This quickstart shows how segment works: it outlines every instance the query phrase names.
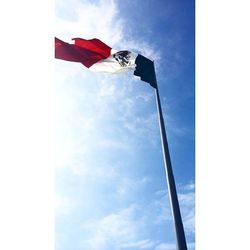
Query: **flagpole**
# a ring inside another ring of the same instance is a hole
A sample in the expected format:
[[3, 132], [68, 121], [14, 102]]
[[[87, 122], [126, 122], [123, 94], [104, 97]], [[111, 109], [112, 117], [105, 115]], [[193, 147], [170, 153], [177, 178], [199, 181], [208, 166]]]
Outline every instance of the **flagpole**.
[[160, 100], [159, 92], [157, 82], [156, 83], [155, 90], [157, 106], [161, 136], [162, 145], [164, 160], [165, 170], [168, 187], [171, 206], [174, 222], [177, 244], [177, 250], [187, 250], [186, 240], [182, 221], [179, 204], [178, 199], [175, 182], [173, 174], [172, 167], [169, 150], [167, 138], [165, 128], [161, 105]]

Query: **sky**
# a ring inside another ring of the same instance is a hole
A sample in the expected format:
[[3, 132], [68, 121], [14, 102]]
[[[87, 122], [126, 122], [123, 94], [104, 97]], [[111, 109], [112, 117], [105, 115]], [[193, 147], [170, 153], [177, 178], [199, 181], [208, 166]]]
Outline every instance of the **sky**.
[[[250, 139], [249, 98], [249, 59], [250, 55], [249, 16], [249, 2], [244, 0], [236, 1], [197, 0], [195, 12], [195, 62], [195, 183], [190, 139], [187, 135], [193, 128], [191, 109], [193, 86], [188, 80], [191, 49], [187, 48], [190, 22], [181, 18], [190, 14], [188, 3], [166, 2], [167, 8], [160, 8], [160, 1], [155, 1], [153, 7], [149, 3], [132, 1], [106, 2], [59, 2], [45, 1], [24, 0], [3, 2], [0, 11], [1, 42], [0, 107], [0, 232], [1, 236], [0, 249], [10, 250], [17, 249], [35, 250], [74, 249], [173, 249], [175, 242], [164, 173], [155, 103], [152, 88], [132, 75], [122, 76], [106, 76], [93, 74], [80, 65], [54, 59], [54, 35], [68, 42], [73, 36], [98, 37], [116, 48], [137, 50], [155, 61], [175, 177], [190, 250], [195, 245], [196, 250], [244, 249], [249, 243], [250, 206], [249, 199], [249, 143]], [[196, 237], [193, 232], [194, 183], [195, 187], [195, 205]], [[54, 206], [55, 199], [57, 204], [55, 219]]]
[[[141, 81], [130, 72], [124, 75], [112, 75], [91, 72], [81, 64], [59, 60], [55, 60], [55, 123], [56, 129], [55, 144], [55, 194], [56, 198], [55, 223], [55, 250], [62, 250], [101, 250], [143, 249], [154, 250], [176, 250], [175, 237], [164, 167], [154, 89], [148, 84]], [[55, 0], [55, 36], [66, 42], [71, 42], [71, 38], [78, 37], [87, 39], [98, 38], [116, 50], [130, 50], [154, 60], [163, 110], [171, 157], [185, 231], [189, 250], [195, 249], [195, 167], [194, 162], [195, 138], [194, 111], [195, 99], [194, 64], [194, 1], [117, 1], [113, 0], [83, 1]]]

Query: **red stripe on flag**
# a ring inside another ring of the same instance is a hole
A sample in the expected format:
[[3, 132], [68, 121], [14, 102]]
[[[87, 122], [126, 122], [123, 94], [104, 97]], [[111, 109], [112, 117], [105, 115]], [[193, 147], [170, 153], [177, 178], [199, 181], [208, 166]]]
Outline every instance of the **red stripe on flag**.
[[100, 60], [105, 59], [109, 56], [110, 56], [111, 48], [99, 40], [98, 39], [94, 39], [88, 40], [77, 38], [73, 39], [75, 42], [75, 44], [69, 44], [57, 38], [55, 38], [55, 58], [74, 62], [79, 62], [81, 63], [88, 68]]
[[98, 39], [94, 38], [95, 39], [88, 40], [80, 38], [75, 38], [71, 40], [73, 40], [75, 41], [75, 45], [79, 46], [79, 47], [87, 49], [97, 53], [98, 54], [105, 56], [105, 58], [109, 57], [111, 52], [111, 48], [107, 45]]

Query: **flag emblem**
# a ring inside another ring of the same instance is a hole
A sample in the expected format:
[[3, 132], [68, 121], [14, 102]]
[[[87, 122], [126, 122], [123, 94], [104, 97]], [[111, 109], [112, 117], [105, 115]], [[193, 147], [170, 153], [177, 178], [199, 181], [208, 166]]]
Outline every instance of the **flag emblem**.
[[113, 56], [120, 65], [121, 67], [125, 67], [131, 65], [131, 52], [127, 51], [118, 51], [117, 53], [113, 54]]

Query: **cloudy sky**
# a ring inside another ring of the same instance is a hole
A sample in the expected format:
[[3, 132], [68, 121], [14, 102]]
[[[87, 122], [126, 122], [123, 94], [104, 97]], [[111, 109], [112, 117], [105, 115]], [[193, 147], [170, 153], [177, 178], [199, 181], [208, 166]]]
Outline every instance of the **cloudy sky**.
[[[193, 149], [193, 62], [193, 21], [188, 17], [193, 16], [193, 7], [188, 5], [191, 1], [134, 1], [100, 2], [56, 1], [54, 6], [54, 1], [15, 0], [3, 2], [0, 9], [1, 44], [0, 105], [0, 219], [1, 249], [51, 250], [94, 249], [174, 249], [175, 241], [169, 207], [154, 96], [152, 88], [131, 75], [111, 76], [93, 74], [79, 64], [54, 60], [54, 35], [70, 43], [72, 35], [87, 38], [98, 37], [114, 48], [137, 51], [155, 60], [158, 79], [173, 165], [189, 247], [199, 250], [244, 249], [249, 245], [249, 147], [250, 136], [249, 101], [249, 59], [250, 55], [249, 16], [249, 2], [244, 0], [236, 1], [196, 0], [196, 86], [195, 90], [196, 106], [196, 158], [195, 163], [196, 183], [194, 183]], [[196, 236], [194, 240], [194, 184], [196, 197]], [[56, 200], [56, 219], [54, 212], [54, 200]]]
[[[78, 250], [82, 249], [95, 250], [143, 249], [156, 250], [175, 250], [175, 238], [164, 169], [154, 90], [150, 85], [133, 76], [132, 71], [125, 75], [112, 75], [92, 73], [81, 64], [55, 60], [56, 150], [56, 219], [55, 224], [56, 250]], [[71, 38], [78, 37], [87, 39], [98, 38], [113, 48], [119, 50], [125, 49], [137, 52], [155, 61], [157, 78], [161, 96], [172, 161], [179, 197], [182, 215], [189, 249], [193, 250], [195, 242], [194, 211], [194, 195], [195, 191], [194, 174], [194, 1], [117, 1], [113, 0], [83, 1], [57, 0], [55, 6], [55, 33], [58, 38], [71, 43]]]

